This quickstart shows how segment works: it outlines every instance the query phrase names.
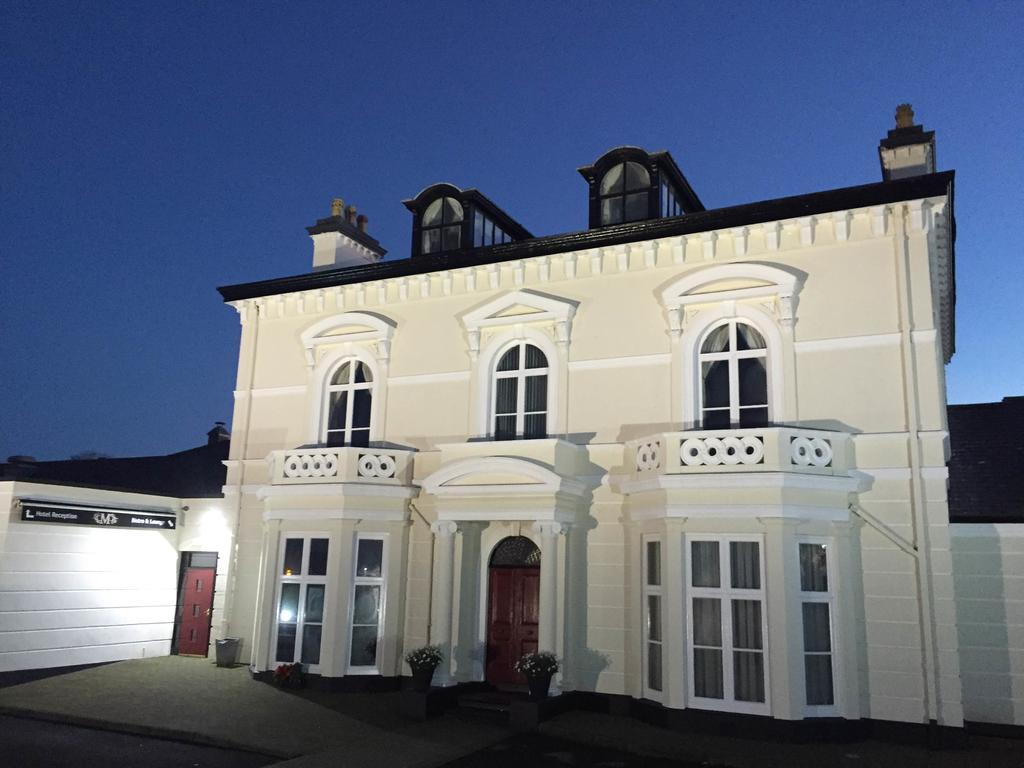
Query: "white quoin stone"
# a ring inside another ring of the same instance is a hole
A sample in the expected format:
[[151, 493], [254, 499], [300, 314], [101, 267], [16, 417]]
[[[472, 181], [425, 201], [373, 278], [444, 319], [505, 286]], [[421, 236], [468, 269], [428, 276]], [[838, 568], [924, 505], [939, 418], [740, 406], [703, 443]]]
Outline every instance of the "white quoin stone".
[[313, 270], [329, 269], [376, 263], [380, 258], [379, 254], [372, 251], [341, 232], [334, 231], [310, 235], [314, 245], [313, 264]]

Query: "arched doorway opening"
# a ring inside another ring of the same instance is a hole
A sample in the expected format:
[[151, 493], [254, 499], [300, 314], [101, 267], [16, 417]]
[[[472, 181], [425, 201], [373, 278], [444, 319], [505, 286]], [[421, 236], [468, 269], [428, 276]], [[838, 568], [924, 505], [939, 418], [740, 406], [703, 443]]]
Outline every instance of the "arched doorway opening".
[[525, 679], [514, 670], [514, 663], [525, 653], [536, 652], [538, 644], [539, 604], [540, 550], [528, 537], [514, 536], [501, 540], [494, 549], [489, 562], [488, 591], [486, 681], [494, 685], [525, 685]]

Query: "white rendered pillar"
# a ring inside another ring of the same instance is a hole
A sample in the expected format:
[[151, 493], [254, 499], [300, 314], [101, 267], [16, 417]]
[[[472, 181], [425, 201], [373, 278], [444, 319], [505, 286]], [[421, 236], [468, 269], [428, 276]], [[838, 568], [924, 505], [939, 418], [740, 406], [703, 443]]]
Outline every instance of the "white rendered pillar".
[[455, 535], [458, 529], [456, 523], [451, 521], [436, 521], [430, 525], [435, 538], [436, 557], [431, 615], [430, 640], [431, 644], [439, 646], [444, 658], [435, 673], [434, 684], [441, 686], [450, 686], [455, 684], [451, 674], [452, 662], [452, 612], [454, 577]]
[[566, 533], [568, 527], [560, 522], [537, 522], [533, 529], [539, 534], [540, 540], [541, 560], [539, 593], [539, 611], [538, 650], [557, 653], [558, 605], [557, 583], [558, 565], [558, 536]]

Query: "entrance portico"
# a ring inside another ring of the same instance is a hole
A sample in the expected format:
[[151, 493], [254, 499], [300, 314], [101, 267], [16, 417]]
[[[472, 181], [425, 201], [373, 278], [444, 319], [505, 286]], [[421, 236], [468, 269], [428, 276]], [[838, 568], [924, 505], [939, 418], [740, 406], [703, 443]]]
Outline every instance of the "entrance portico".
[[[565, 541], [582, 510], [585, 485], [551, 469], [549, 463], [530, 457], [484, 456], [453, 459], [423, 480], [423, 490], [436, 500], [437, 519], [431, 526], [435, 541], [435, 555], [430, 642], [441, 646], [445, 660], [435, 673], [434, 684], [446, 685], [485, 680], [488, 661], [488, 605], [491, 594], [490, 558], [498, 545], [510, 537], [526, 537], [540, 552], [539, 584], [536, 609], [536, 650], [553, 652], [564, 660], [566, 654], [565, 619], [566, 568], [564, 563]], [[503, 442], [502, 448], [555, 449], [568, 444], [558, 440]], [[532, 646], [528, 644], [508, 653], [517, 653]]]

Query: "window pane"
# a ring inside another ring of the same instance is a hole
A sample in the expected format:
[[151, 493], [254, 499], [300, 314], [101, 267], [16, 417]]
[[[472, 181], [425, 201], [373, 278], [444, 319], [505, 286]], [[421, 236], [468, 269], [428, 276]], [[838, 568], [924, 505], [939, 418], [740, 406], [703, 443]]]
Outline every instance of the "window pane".
[[352, 645], [350, 653], [350, 665], [355, 667], [362, 666], [376, 666], [377, 626], [354, 626], [352, 633]]
[[422, 226], [428, 226], [440, 224], [441, 222], [442, 200], [439, 199], [432, 202], [426, 209], [423, 215], [422, 222]]
[[614, 197], [605, 199], [601, 201], [601, 222], [603, 225], [619, 223], [623, 221], [623, 201], [621, 197]]
[[811, 706], [834, 705], [833, 679], [831, 655], [827, 654], [805, 656], [805, 684], [807, 704]]
[[707, 430], [716, 429], [725, 429], [731, 426], [729, 411], [727, 408], [718, 410], [705, 410], [703, 414], [702, 427]]
[[495, 226], [492, 221], [488, 220], [485, 226], [484, 244], [489, 246], [495, 244]]
[[519, 367], [519, 344], [506, 351], [500, 359], [496, 370], [500, 372], [517, 370]]
[[510, 416], [497, 416], [495, 426], [495, 439], [500, 440], [506, 440], [515, 439], [516, 435], [516, 417], [512, 415]]
[[760, 408], [740, 408], [740, 415], [739, 426], [742, 428], [762, 427], [768, 424], [768, 410], [765, 406]]
[[546, 414], [542, 413], [526, 415], [524, 419], [524, 438], [529, 439], [542, 439], [547, 437], [546, 420]]
[[345, 446], [344, 433], [340, 431], [330, 431], [327, 433], [326, 444], [329, 447], [338, 447]]
[[282, 574], [286, 576], [300, 575], [301, 571], [304, 543], [304, 539], [288, 538], [286, 542], [285, 550], [282, 568]]
[[304, 626], [302, 634], [302, 642], [301, 663], [314, 665], [319, 663], [320, 659], [321, 641], [321, 634], [322, 628], [319, 624], [310, 625], [308, 624]]
[[449, 223], [462, 222], [464, 213], [462, 205], [455, 198], [446, 197], [444, 200], [444, 223]]
[[624, 175], [623, 177], [624, 164], [618, 164], [607, 171], [602, 179], [599, 192], [603, 195], [615, 192], [621, 192], [623, 189]]
[[329, 540], [325, 538], [313, 538], [310, 543], [309, 575], [326, 575], [327, 569], [328, 550]]
[[805, 652], [819, 652], [826, 653], [831, 652], [829, 607], [827, 603], [802, 603], [804, 647]]
[[296, 625], [291, 624], [279, 623], [278, 628], [276, 651], [276, 661], [290, 663], [294, 661], [295, 649]]
[[799, 552], [801, 583], [801, 590], [807, 592], [828, 592], [827, 563], [827, 551], [825, 545], [819, 544], [801, 543], [799, 547]]
[[716, 353], [730, 350], [730, 329], [728, 324], [715, 328], [707, 337], [702, 345], [701, 352], [706, 353]]
[[369, 439], [370, 433], [369, 429], [352, 429], [350, 436], [349, 445], [355, 447], [367, 447], [369, 444]]
[[352, 363], [346, 362], [338, 368], [331, 380], [331, 384], [348, 384], [350, 380], [351, 364]]
[[732, 600], [732, 617], [733, 647], [739, 649], [759, 650], [763, 649], [763, 644], [761, 618], [761, 602], [757, 600]]
[[660, 643], [648, 643], [648, 688], [657, 691], [662, 691], [662, 647]]
[[644, 188], [650, 186], [650, 177], [646, 169], [640, 164], [633, 162], [626, 163], [625, 186], [626, 191], [631, 191]]
[[661, 600], [660, 596], [656, 595], [648, 595], [648, 602], [647, 640], [660, 641], [662, 637]]
[[693, 608], [693, 645], [701, 646], [722, 647], [721, 601], [716, 598], [693, 598], [692, 602]]
[[425, 254], [432, 253], [440, 251], [441, 241], [441, 233], [439, 228], [423, 229], [422, 236], [422, 242], [421, 251]]
[[379, 610], [380, 586], [374, 585], [355, 585], [354, 592], [353, 625], [372, 625], [376, 628], [379, 618]]
[[474, 247], [481, 247], [483, 244], [483, 240], [484, 218], [478, 210], [474, 215]]
[[355, 383], [368, 383], [373, 381], [372, 373], [368, 366], [364, 363], [358, 361], [354, 363], [355, 371]]
[[630, 194], [625, 197], [625, 210], [624, 221], [634, 221], [646, 219], [648, 215], [648, 192]]
[[661, 564], [660, 560], [661, 548], [660, 542], [656, 541], [650, 541], [646, 543], [647, 562], [646, 577], [648, 585], [656, 586], [661, 584]]
[[764, 673], [764, 658], [761, 652], [751, 652], [735, 651], [733, 655], [734, 697], [737, 701], [758, 702], [765, 702]]
[[526, 361], [525, 368], [530, 369], [542, 368], [547, 367], [547, 360], [545, 354], [537, 347], [529, 344], [525, 346], [525, 357]]
[[360, 539], [358, 545], [356, 576], [361, 577], [381, 577], [382, 573], [383, 549], [383, 539]]
[[724, 361], [702, 362], [702, 369], [704, 408], [729, 407], [729, 381], [728, 362]]
[[736, 323], [737, 335], [737, 350], [744, 350], [765, 349], [766, 345], [763, 337], [760, 332], [753, 327], [744, 323]]
[[722, 650], [698, 648], [694, 650], [694, 691], [696, 696], [705, 698], [722, 699], [724, 695], [722, 659]]
[[348, 394], [346, 390], [339, 392], [331, 392], [329, 398], [329, 403], [328, 430], [340, 430], [345, 428], [347, 409], [347, 400]]
[[325, 585], [315, 584], [306, 586], [306, 594], [305, 609], [303, 618], [304, 622], [321, 623], [323, 620]]
[[748, 589], [760, 589], [759, 543], [755, 542], [730, 542], [730, 556], [731, 584], [733, 588]]
[[714, 541], [693, 541], [691, 547], [692, 583], [694, 587], [705, 587], [716, 588], [720, 587], [720, 576], [719, 543]]
[[496, 379], [496, 392], [495, 411], [497, 415], [510, 414], [514, 414], [517, 409], [517, 390], [518, 380], [513, 377], [507, 377]]
[[296, 623], [298, 619], [298, 612], [300, 585], [296, 583], [282, 584], [278, 616], [279, 623]]
[[547, 375], [529, 376], [525, 378], [525, 408], [526, 412], [547, 411]]
[[461, 231], [461, 226], [447, 226], [442, 229], [443, 234], [442, 239], [442, 251], [456, 250], [460, 247]]
[[372, 397], [370, 389], [358, 389], [353, 394], [353, 403], [352, 428], [356, 429], [369, 427], [371, 418], [371, 401]]
[[767, 401], [767, 383], [765, 366], [766, 358], [747, 358], [738, 360], [739, 389], [741, 406], [754, 405], [765, 405]]

